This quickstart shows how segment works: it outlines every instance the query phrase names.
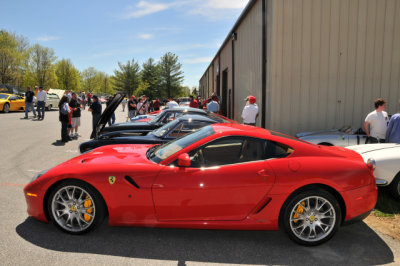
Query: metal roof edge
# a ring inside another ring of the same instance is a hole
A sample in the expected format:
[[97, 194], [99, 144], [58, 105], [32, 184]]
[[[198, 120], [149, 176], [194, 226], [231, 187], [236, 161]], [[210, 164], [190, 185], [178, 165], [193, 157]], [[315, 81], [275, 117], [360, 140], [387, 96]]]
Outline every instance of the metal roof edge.
[[200, 81], [204, 77], [206, 73], [209, 69], [214, 61], [220, 53], [221, 51], [229, 40], [230, 40], [232, 35], [239, 26], [244, 19], [258, 0], [249, 0], [248, 4], [246, 6], [232, 28], [227, 36], [221, 46], [212, 60], [208, 66], [200, 79]]

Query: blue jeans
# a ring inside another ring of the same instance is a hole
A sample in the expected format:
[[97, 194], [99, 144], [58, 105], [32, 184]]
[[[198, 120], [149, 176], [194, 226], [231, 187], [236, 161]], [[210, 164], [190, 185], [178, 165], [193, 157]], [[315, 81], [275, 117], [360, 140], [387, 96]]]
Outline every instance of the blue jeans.
[[132, 119], [136, 116], [135, 115], [136, 110], [129, 110], [129, 118]]
[[116, 120], [115, 114], [114, 112], [108, 122], [109, 127], [110, 126], [115, 123], [115, 118]]
[[37, 105], [38, 118], [40, 118], [44, 119], [45, 109], [45, 102], [43, 101], [39, 101], [38, 100]]
[[28, 109], [32, 109], [32, 111], [34, 115], [35, 116], [36, 116], [36, 112], [32, 102], [25, 102], [25, 117], [28, 118], [28, 113], [30, 110]]

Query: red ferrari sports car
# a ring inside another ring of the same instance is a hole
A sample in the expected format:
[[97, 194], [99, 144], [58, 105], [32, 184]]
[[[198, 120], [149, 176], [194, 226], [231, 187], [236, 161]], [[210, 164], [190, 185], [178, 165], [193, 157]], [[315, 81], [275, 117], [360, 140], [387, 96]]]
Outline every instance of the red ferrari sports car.
[[99, 225], [105, 216], [109, 215], [109, 224], [119, 226], [145, 226], [185, 228], [245, 230], [276, 230], [281, 226], [293, 241], [305, 245], [315, 245], [325, 242], [333, 236], [340, 225], [350, 221], [363, 219], [374, 208], [377, 198], [377, 190], [372, 165], [365, 164], [360, 155], [345, 148], [314, 145], [273, 131], [237, 124], [214, 124], [163, 145], [115, 145], [98, 148], [74, 158], [39, 174], [24, 189], [29, 215], [41, 221], [51, 221], [63, 231], [74, 234], [84, 233]]

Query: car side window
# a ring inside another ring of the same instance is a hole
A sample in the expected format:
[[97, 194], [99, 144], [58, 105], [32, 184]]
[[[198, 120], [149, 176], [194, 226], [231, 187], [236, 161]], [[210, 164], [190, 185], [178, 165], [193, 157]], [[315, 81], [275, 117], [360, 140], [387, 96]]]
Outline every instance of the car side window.
[[13, 100], [17, 100], [17, 97], [15, 96], [11, 96], [9, 99], [10, 101]]
[[206, 144], [199, 148], [188, 153], [191, 160], [191, 167], [209, 167], [248, 162], [271, 159], [282, 158], [286, 157], [292, 153], [293, 149], [283, 144], [263, 139], [244, 137], [225, 137]]
[[176, 113], [174, 112], [169, 112], [162, 118], [161, 123], [165, 124], [174, 120], [176, 115]]

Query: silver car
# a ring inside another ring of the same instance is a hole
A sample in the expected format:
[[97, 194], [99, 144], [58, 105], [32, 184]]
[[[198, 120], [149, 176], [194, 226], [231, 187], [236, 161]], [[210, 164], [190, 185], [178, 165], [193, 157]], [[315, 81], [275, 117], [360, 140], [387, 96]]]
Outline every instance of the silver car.
[[323, 131], [318, 131], [297, 133], [296, 136], [298, 138], [314, 144], [330, 146], [339, 146], [344, 147], [348, 146], [353, 145], [365, 144], [367, 136], [364, 131], [360, 128], [355, 130], [350, 126], [344, 126], [339, 129], [334, 129]]

